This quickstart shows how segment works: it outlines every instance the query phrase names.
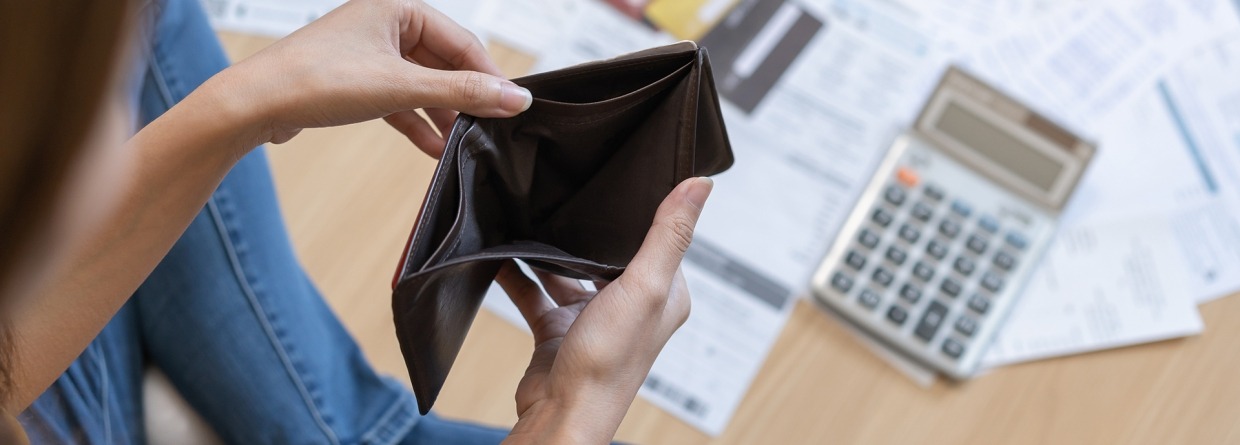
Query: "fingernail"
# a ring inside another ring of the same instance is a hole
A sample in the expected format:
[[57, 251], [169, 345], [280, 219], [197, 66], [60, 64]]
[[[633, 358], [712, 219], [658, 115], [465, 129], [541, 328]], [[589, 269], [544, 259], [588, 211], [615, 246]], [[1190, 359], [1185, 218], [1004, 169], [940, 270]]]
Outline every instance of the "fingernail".
[[687, 192], [686, 198], [690, 203], [700, 210], [704, 208], [704, 205], [713, 188], [713, 180], [708, 177], [698, 177], [694, 179]]
[[501, 95], [500, 106], [505, 111], [513, 113], [518, 113], [527, 110], [532, 104], [533, 99], [532, 94], [529, 90], [521, 87], [514, 83], [505, 81], [501, 83]]

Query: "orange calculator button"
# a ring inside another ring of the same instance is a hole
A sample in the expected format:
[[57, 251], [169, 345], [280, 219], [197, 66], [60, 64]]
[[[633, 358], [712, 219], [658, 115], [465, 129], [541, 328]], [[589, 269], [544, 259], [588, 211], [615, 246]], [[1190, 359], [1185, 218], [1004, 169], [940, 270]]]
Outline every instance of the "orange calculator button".
[[918, 174], [913, 170], [907, 167], [900, 167], [897, 171], [897, 180], [906, 187], [914, 187], [919, 181]]

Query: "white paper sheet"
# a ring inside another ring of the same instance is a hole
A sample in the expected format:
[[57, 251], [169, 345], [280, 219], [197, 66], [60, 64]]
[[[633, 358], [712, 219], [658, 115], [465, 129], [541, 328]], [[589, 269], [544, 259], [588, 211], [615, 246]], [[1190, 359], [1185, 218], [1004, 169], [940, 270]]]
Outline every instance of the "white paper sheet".
[[1165, 227], [1169, 223], [1161, 214], [1142, 219], [1128, 218], [1107, 223], [1094, 223], [1063, 231], [1047, 253], [1009, 319], [992, 344], [983, 362], [986, 367], [1166, 339], [1199, 333], [1203, 329], [1188, 284], [1188, 272], [1176, 239]]
[[962, 60], [966, 67], [1071, 127], [1090, 134], [1091, 123], [1126, 103], [1136, 95], [1153, 87], [1157, 79], [1184, 53], [1235, 29], [1240, 23], [1233, 4], [1224, 0], [1154, 0], [1134, 1], [1112, 0], [1063, 10], [984, 46]]
[[[342, 4], [346, 0], [201, 0], [215, 29], [261, 35], [278, 38], [283, 37], [304, 26]], [[481, 14], [482, 0], [423, 0], [473, 32], [478, 32], [473, 26], [477, 14]]]

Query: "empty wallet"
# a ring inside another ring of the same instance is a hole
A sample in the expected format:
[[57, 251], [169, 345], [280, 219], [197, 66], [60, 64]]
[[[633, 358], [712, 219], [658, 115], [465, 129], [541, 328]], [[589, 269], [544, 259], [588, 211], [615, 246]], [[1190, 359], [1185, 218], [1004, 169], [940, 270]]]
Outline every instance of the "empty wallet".
[[393, 281], [393, 309], [397, 334], [421, 412], [427, 413], [435, 401], [493, 279], [504, 261], [518, 258], [534, 268], [585, 281], [617, 279], [641, 245], [661, 201], [684, 179], [723, 172], [734, 162], [706, 52], [690, 41], [513, 80], [533, 93], [534, 101], [528, 110], [513, 118], [479, 118], [462, 114], [456, 119]]

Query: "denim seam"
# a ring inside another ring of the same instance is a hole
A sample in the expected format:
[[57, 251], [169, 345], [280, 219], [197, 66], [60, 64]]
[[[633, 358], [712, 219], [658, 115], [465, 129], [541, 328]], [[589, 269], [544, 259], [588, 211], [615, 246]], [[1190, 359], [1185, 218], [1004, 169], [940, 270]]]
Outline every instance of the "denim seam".
[[[372, 428], [361, 436], [359, 444], [388, 445], [396, 444], [411, 431], [415, 424], [415, 418], [406, 397], [400, 397], [381, 415]], [[394, 429], [394, 425], [400, 425]]]
[[101, 347], [91, 348], [91, 353], [94, 357], [94, 362], [98, 365], [100, 376], [100, 410], [104, 432], [104, 442], [110, 444], [112, 441], [109, 398], [110, 396], [110, 379], [108, 371], [107, 358], [101, 351]]
[[213, 195], [207, 202], [207, 207], [227, 254], [233, 273], [259, 321], [271, 344], [285, 368], [287, 374], [297, 388], [307, 408], [317, 424], [331, 443], [336, 445], [340, 443], [333, 430], [328, 426], [310, 394], [277, 335], [268, 320], [266, 313], [253, 290], [243, 270], [234, 245], [217, 204], [216, 199]]

